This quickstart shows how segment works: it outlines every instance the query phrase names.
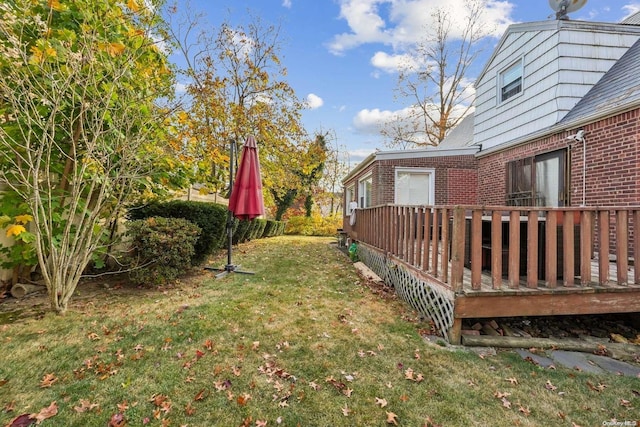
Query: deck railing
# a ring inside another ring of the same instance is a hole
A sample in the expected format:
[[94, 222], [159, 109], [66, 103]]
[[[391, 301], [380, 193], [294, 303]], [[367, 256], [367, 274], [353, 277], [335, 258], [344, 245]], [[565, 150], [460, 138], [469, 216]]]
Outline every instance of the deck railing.
[[633, 233], [640, 226], [640, 207], [575, 207], [565, 208], [458, 206], [412, 206], [386, 205], [358, 210], [356, 223], [352, 229], [358, 240], [374, 247], [437, 280], [455, 292], [462, 292], [463, 287], [479, 291], [483, 286], [483, 277], [490, 276], [490, 286], [493, 290], [544, 287], [548, 288], [598, 285], [640, 283], [640, 268], [634, 268], [636, 255], [640, 253], [640, 233]]

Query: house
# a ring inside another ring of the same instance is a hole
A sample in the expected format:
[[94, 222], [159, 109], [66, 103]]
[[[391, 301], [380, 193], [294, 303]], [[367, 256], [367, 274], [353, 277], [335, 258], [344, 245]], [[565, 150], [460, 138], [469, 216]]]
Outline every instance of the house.
[[[475, 113], [459, 126], [467, 126], [466, 141], [454, 149], [446, 144], [431, 149], [400, 152], [377, 152], [356, 168], [342, 181], [351, 199], [358, 201], [357, 219], [350, 229], [350, 237], [359, 241], [359, 256], [384, 279], [391, 281], [402, 298], [433, 321], [454, 343], [461, 340], [461, 325], [464, 318], [640, 312], [640, 271], [636, 257], [640, 250], [640, 182], [640, 64], [640, 12], [619, 24], [561, 20], [515, 24], [507, 29], [476, 82]], [[429, 176], [410, 199], [403, 199], [402, 170], [406, 167], [424, 167]], [[350, 222], [349, 212], [345, 212], [345, 225]]]
[[352, 228], [352, 212], [349, 208], [349, 203], [355, 201], [360, 208], [389, 204], [408, 205], [477, 204], [478, 164], [476, 157], [480, 147], [473, 143], [473, 113], [463, 119], [451, 132], [439, 146], [412, 150], [378, 151], [370, 155], [353, 169], [343, 180], [345, 203], [345, 213], [342, 228], [349, 233]]
[[[637, 15], [620, 24], [609, 24], [562, 20], [513, 25], [506, 32], [478, 79], [474, 128], [474, 142], [482, 147], [477, 156], [479, 169], [478, 203], [485, 204], [560, 206], [640, 204], [637, 182], [640, 177], [640, 165], [637, 161], [640, 99], [640, 77], [636, 71], [640, 65], [640, 25], [631, 23], [639, 20]], [[579, 140], [567, 139], [582, 130]]]

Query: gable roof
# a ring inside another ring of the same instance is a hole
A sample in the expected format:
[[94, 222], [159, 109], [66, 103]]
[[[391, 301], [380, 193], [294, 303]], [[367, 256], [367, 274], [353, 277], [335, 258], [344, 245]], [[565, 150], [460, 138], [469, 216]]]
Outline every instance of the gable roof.
[[564, 117], [558, 124], [568, 124], [578, 121], [605, 116], [625, 108], [640, 106], [640, 74], [638, 70], [640, 66], [640, 38], [611, 68]]
[[630, 25], [640, 25], [640, 12], [636, 12], [636, 13], [628, 17], [622, 21], [621, 20], [621, 24]]
[[472, 146], [474, 143], [473, 137], [474, 127], [474, 113], [470, 113], [461, 120], [449, 133], [441, 142], [437, 147], [433, 147], [430, 149], [451, 149], [466, 148]]

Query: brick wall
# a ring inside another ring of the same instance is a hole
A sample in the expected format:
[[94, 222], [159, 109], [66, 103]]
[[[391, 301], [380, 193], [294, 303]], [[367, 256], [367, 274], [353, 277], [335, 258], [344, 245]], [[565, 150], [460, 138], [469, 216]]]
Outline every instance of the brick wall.
[[[586, 150], [586, 205], [612, 206], [610, 205], [625, 206], [640, 204], [640, 108], [632, 111], [592, 123], [581, 128], [585, 130]], [[570, 204], [577, 207], [582, 203], [583, 183], [583, 144], [567, 139], [568, 133], [564, 132], [484, 157], [479, 159], [478, 196], [479, 204], [496, 205], [504, 205], [506, 201], [506, 164], [510, 161], [565, 148], [571, 145], [569, 152], [570, 176]]]
[[435, 204], [442, 204], [460, 203], [469, 204], [477, 204], [477, 162], [474, 155], [465, 155], [463, 156], [428, 157], [410, 159], [388, 160], [376, 162], [374, 176], [375, 200], [374, 204], [383, 204], [394, 203], [395, 191], [395, 167], [403, 167], [430, 168], [435, 169]]

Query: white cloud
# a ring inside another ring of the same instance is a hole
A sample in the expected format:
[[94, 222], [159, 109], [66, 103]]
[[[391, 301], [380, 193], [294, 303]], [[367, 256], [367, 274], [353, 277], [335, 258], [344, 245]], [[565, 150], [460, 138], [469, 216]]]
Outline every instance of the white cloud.
[[306, 98], [306, 103], [309, 108], [313, 110], [314, 109], [320, 108], [324, 103], [323, 99], [320, 97], [312, 93], [310, 93]]
[[282, 6], [287, 8], [291, 8], [292, 6], [292, 1], [290, 0], [283, 0]]
[[[452, 20], [451, 37], [457, 37], [464, 27], [465, 11], [465, 0], [340, 0], [340, 18], [345, 20], [351, 31], [336, 35], [329, 45], [329, 50], [336, 55], [342, 54], [348, 50], [367, 43], [380, 43], [390, 46], [395, 50], [400, 50], [423, 38], [426, 28], [434, 28], [432, 13], [436, 8], [442, 8], [450, 12]], [[514, 5], [507, 0], [488, 0], [484, 12], [482, 27], [493, 29], [492, 33], [498, 36], [503, 33], [507, 26], [513, 22], [510, 18]]]
[[378, 69], [388, 73], [395, 73], [402, 69], [417, 69], [419, 65], [418, 59], [414, 56], [407, 54], [401, 54], [395, 55], [380, 51], [375, 53], [371, 60], [371, 64]]
[[357, 113], [353, 120], [354, 127], [359, 133], [364, 134], [379, 135], [381, 129], [383, 125], [391, 120], [395, 120], [399, 115], [406, 114], [402, 112], [407, 109], [397, 111], [381, 110], [376, 108], [371, 110], [367, 109], [363, 109]]
[[181, 94], [186, 93], [187, 89], [187, 84], [185, 83], [180, 82], [176, 82], [175, 87], [175, 93], [177, 94]]

